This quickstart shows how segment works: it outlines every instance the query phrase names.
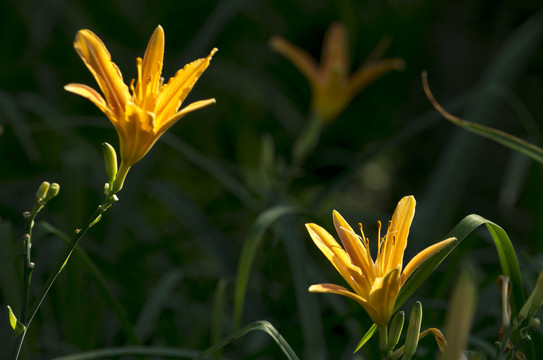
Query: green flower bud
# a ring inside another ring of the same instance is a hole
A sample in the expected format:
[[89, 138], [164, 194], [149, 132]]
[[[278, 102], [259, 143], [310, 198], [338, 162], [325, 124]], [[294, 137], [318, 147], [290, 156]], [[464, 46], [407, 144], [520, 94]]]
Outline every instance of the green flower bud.
[[518, 316], [519, 321], [532, 318], [540, 307], [542, 306], [543, 302], [543, 269], [539, 275], [536, 285], [533, 291], [530, 295], [526, 302], [521, 309]]
[[423, 313], [421, 304], [418, 300], [414, 305], [411, 312], [410, 317], [406, 338], [402, 360], [409, 360], [415, 353], [417, 349]]
[[117, 157], [115, 149], [108, 142], [102, 143], [102, 147], [105, 163], [105, 167], [108, 178], [109, 183], [113, 183], [115, 179], [117, 172], [118, 167], [117, 164]]
[[50, 187], [50, 183], [46, 181], [42, 182], [38, 189], [36, 193], [36, 199], [39, 201], [43, 201], [44, 197], [45, 198]]
[[534, 317], [530, 319], [528, 326], [529, 329], [532, 330], [536, 329], [540, 324], [540, 319], [535, 317]]
[[52, 183], [49, 188], [46, 196], [45, 199], [46, 202], [50, 200], [54, 197], [57, 196], [60, 190], [60, 187], [58, 183]]
[[403, 311], [399, 311], [394, 317], [391, 322], [388, 337], [387, 352], [392, 351], [397, 344], [400, 338], [404, 325], [405, 315]]

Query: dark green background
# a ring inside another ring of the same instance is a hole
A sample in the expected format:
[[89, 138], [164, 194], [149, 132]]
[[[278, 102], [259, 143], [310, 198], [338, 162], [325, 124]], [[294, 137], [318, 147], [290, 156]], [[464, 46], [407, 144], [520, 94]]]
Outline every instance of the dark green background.
[[[345, 283], [309, 239], [302, 224], [312, 220], [332, 231], [331, 210], [338, 209], [353, 225], [362, 220], [370, 240], [376, 241], [376, 220], [388, 221], [396, 203], [403, 195], [415, 195], [418, 205], [405, 260], [425, 247], [440, 240], [465, 216], [474, 212], [501, 225], [509, 234], [519, 256], [526, 285], [530, 290], [543, 262], [543, 175], [541, 166], [503, 147], [454, 127], [433, 110], [423, 93], [419, 74], [427, 69], [433, 93], [446, 108], [470, 121], [483, 122], [543, 145], [540, 128], [543, 118], [543, 53], [541, 29], [525, 33], [517, 31], [543, 12], [540, 1], [275, 1], [267, 0], [177, 1], [31, 1], [1, 1], [0, 7], [0, 139], [0, 303], [20, 310], [22, 212], [31, 208], [36, 188], [44, 180], [60, 183], [61, 192], [38, 217], [70, 233], [82, 225], [101, 199], [105, 177], [99, 144], [105, 141], [119, 147], [113, 126], [89, 101], [62, 90], [65, 84], [75, 82], [98, 86], [73, 49], [73, 39], [78, 29], [89, 28], [103, 40], [128, 83], [136, 75], [135, 58], [143, 55], [149, 37], [159, 23], [166, 33], [164, 75], [167, 79], [188, 62], [207, 55], [214, 46], [220, 49], [186, 102], [215, 97], [217, 104], [184, 117], [131, 171], [117, 203], [80, 243], [101, 271], [132, 322], [136, 322], [141, 311], [165, 276], [175, 279], [156, 322], [147, 324], [144, 344], [204, 350], [213, 342], [210, 334], [214, 294], [221, 279], [227, 285], [221, 337], [233, 332], [232, 294], [241, 247], [258, 215], [281, 197], [303, 210], [268, 231], [258, 251], [248, 289], [243, 324], [262, 319], [272, 322], [301, 358], [347, 359], [370, 322], [362, 308], [350, 300], [331, 295], [309, 294], [308, 299], [320, 309], [312, 321], [324, 330], [317, 355], [304, 338], [297, 307], [292, 268], [299, 254], [305, 287], [317, 282]], [[336, 121], [325, 128], [318, 145], [285, 193], [279, 174], [290, 160], [291, 145], [306, 123], [310, 95], [308, 83], [286, 59], [269, 50], [269, 36], [280, 35], [319, 58], [324, 32], [333, 21], [344, 21], [349, 32], [351, 71], [355, 71], [385, 34], [394, 40], [384, 57], [402, 57], [407, 63], [406, 71], [387, 74], [363, 91]], [[23, 358], [44, 359], [85, 350], [128, 344], [125, 335], [85, 266], [74, 255], [30, 328]], [[442, 326], [452, 282], [467, 261], [476, 269], [480, 291], [470, 349], [495, 342], [500, 324], [500, 297], [494, 280], [499, 273], [497, 254], [486, 232], [480, 232], [465, 241], [414, 296], [425, 308], [423, 327]], [[36, 297], [63, 246], [62, 240], [36, 232], [33, 247], [36, 266], [31, 294]], [[223, 350], [230, 359], [275, 359], [283, 356], [265, 334], [244, 337]], [[0, 355], [7, 357], [13, 339], [5, 310], [0, 311]], [[270, 169], [263, 168], [260, 155], [263, 138], [275, 144], [276, 163]], [[225, 172], [250, 196], [245, 202], [225, 185]], [[432, 359], [436, 346], [432, 340], [424, 339], [419, 356]], [[376, 359], [376, 339], [361, 354]], [[513, 35], [520, 50], [505, 46]], [[208, 163], [221, 169], [210, 173]]]

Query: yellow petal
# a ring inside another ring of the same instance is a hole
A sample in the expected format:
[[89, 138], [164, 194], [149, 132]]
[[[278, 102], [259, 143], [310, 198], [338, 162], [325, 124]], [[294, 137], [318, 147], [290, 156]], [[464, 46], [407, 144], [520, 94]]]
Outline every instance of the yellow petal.
[[351, 287], [357, 293], [361, 295], [367, 295], [371, 287], [371, 285], [358, 267], [353, 265], [349, 256], [330, 234], [324, 229], [318, 225], [314, 224], [306, 224], [306, 227], [312, 239], [317, 246], [329, 260], [344, 279]]
[[136, 92], [135, 94], [136, 102], [139, 106], [148, 111], [153, 111], [156, 103], [156, 98], [158, 94], [163, 64], [164, 45], [165, 39], [164, 32], [161, 26], [159, 25], [154, 32], [147, 46], [140, 72], [138, 81], [136, 85]]
[[451, 243], [457, 240], [456, 238], [449, 238], [426, 248], [415, 256], [411, 260], [406, 266], [403, 271], [401, 283], [403, 287], [403, 285], [415, 270], [423, 263], [428, 259], [441, 250], [446, 247]]
[[64, 86], [64, 89], [68, 91], [76, 94], [86, 98], [92, 102], [96, 106], [109, 117], [111, 118], [111, 113], [106, 102], [103, 98], [97, 91], [90, 87], [86, 85], [82, 84], [68, 84]]
[[280, 36], [271, 36], [269, 43], [271, 48], [289, 60], [312, 85], [318, 80], [318, 70], [316, 61], [304, 50], [294, 45]]
[[356, 301], [361, 305], [362, 305], [372, 320], [374, 321], [380, 317], [376, 309], [365, 299], [357, 294], [354, 293], [341, 286], [334, 284], [328, 284], [321, 284], [311, 285], [309, 288], [309, 292], [318, 293], [331, 293], [341, 295], [352, 299]]
[[189, 64], [185, 65], [185, 67], [177, 72], [173, 78], [171, 78], [167, 84], [163, 86], [158, 97], [155, 112], [157, 116], [157, 123], [159, 126], [173, 116], [177, 111], [203, 72], [206, 70], [210, 63], [212, 56], [218, 51], [215, 47], [206, 58], [199, 59]]
[[379, 262], [380, 271], [383, 273], [387, 273], [398, 266], [402, 267], [404, 251], [407, 245], [407, 241], [410, 228], [414, 216], [416, 203], [414, 196], [404, 196], [399, 202], [395, 210], [386, 235], [386, 240], [380, 255], [383, 260]]
[[124, 111], [124, 108], [130, 96], [128, 88], [124, 83], [120, 72], [117, 66], [111, 61], [111, 57], [107, 49], [100, 39], [95, 34], [89, 30], [84, 29], [79, 31], [76, 36], [74, 44], [75, 49], [95, 78], [104, 96], [112, 111], [115, 115], [120, 117]]
[[384, 278], [377, 278], [374, 283], [368, 302], [372, 304], [378, 311], [379, 315], [379, 319], [374, 319], [378, 326], [382, 327], [386, 326], [393, 312], [394, 305], [400, 289], [400, 268], [398, 267], [389, 272]]
[[333, 213], [333, 217], [334, 225], [339, 236], [346, 251], [349, 255], [354, 265], [359, 267], [367, 277], [374, 278], [373, 263], [369, 249], [363, 244], [350, 226], [338, 212], [334, 210]]
[[191, 112], [208, 106], [216, 103], [216, 99], [206, 99], [208, 100], [203, 100], [192, 103], [188, 105], [161, 124], [157, 132], [158, 135], [160, 136], [185, 115]]
[[142, 158], [154, 144], [158, 138], [153, 132], [154, 114], [145, 111], [135, 104], [131, 103], [126, 106], [126, 120], [116, 126], [121, 145], [121, 160], [129, 166], [134, 164]]
[[402, 70], [406, 67], [404, 59], [399, 58], [392, 58], [377, 61], [365, 64], [352, 75], [346, 87], [345, 91], [349, 99], [351, 99], [376, 80], [388, 72], [395, 70]]
[[345, 26], [339, 22], [334, 22], [328, 29], [325, 35], [321, 58], [321, 74], [327, 77], [331, 76], [336, 77], [342, 82], [346, 79], [349, 70], [348, 35]]

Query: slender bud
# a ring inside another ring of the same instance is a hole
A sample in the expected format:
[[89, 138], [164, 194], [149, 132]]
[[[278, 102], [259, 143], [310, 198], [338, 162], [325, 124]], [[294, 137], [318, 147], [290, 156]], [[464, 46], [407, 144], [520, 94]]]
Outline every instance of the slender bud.
[[109, 183], [113, 183], [115, 179], [117, 172], [118, 167], [117, 164], [117, 157], [116, 152], [112, 145], [106, 142], [102, 143], [102, 147], [105, 163], [105, 167], [108, 178]]
[[50, 187], [50, 183], [46, 181], [42, 182], [38, 189], [36, 193], [36, 199], [39, 201], [43, 201], [44, 197], [45, 198]]
[[528, 299], [521, 309], [517, 318], [521, 321], [525, 319], [529, 319], [533, 317], [537, 311], [543, 304], [543, 269], [539, 275], [536, 285], [533, 291], [530, 295]]
[[510, 276], [504, 275], [499, 275], [497, 281], [498, 287], [500, 291], [502, 303], [502, 326], [507, 329], [510, 325], [511, 319], [511, 309], [509, 300], [512, 289], [511, 281], [510, 280]]
[[410, 317], [406, 338], [406, 340], [402, 360], [409, 360], [415, 353], [417, 349], [423, 313], [421, 304], [418, 300], [414, 305], [411, 312]]
[[394, 317], [391, 322], [388, 337], [388, 347], [387, 351], [392, 351], [397, 344], [400, 338], [404, 325], [405, 315], [403, 311], [399, 311]]
[[60, 190], [60, 187], [58, 183], [52, 183], [48, 190], [45, 200], [46, 202], [50, 200], [54, 197], [57, 196]]

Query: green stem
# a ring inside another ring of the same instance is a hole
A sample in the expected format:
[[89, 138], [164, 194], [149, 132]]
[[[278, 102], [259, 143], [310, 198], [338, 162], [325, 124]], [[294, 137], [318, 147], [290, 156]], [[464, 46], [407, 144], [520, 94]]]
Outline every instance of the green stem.
[[315, 149], [319, 141], [323, 126], [323, 122], [321, 117], [318, 113], [313, 113], [309, 116], [309, 120], [306, 127], [295, 141], [292, 151], [293, 159], [293, 167], [301, 167], [306, 159]]
[[383, 326], [385, 327], [380, 327], [378, 328], [379, 336], [379, 344], [380, 350], [384, 352], [387, 351], [388, 343], [388, 335], [387, 326]]
[[110, 194], [112, 195], [117, 193], [122, 189], [124, 182], [129, 170], [130, 170], [131, 166], [126, 164], [124, 161], [121, 161], [121, 164], [115, 177], [115, 179], [111, 185], [111, 189]]
[[[50, 275], [37, 301], [30, 312], [28, 320], [24, 319], [25, 330], [20, 335], [17, 339], [14, 345], [12, 355], [12, 360], [17, 360], [19, 356], [26, 334], [31, 323], [53, 284], [56, 280], [67, 263], [71, 254], [81, 238], [101, 217], [101, 216], [117, 199], [114, 193], [110, 193], [89, 219], [87, 223], [83, 229], [77, 229], [73, 235], [68, 245], [61, 256], [55, 267], [53, 272]], [[33, 218], [30, 223], [33, 227]], [[26, 318], [26, 310], [25, 313]]]

